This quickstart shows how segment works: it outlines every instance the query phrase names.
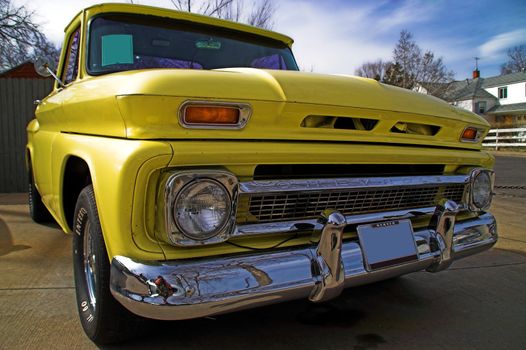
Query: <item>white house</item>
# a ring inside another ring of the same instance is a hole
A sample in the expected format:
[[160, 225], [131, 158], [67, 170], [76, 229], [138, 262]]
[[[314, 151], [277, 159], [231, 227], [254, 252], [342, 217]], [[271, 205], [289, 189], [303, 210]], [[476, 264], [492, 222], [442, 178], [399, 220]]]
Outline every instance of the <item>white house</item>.
[[450, 84], [445, 99], [452, 104], [484, 116], [494, 127], [509, 127], [526, 126], [526, 72], [522, 72], [485, 78], [481, 78], [478, 70], [473, 71], [473, 79], [467, 79], [463, 81], [456, 81]]

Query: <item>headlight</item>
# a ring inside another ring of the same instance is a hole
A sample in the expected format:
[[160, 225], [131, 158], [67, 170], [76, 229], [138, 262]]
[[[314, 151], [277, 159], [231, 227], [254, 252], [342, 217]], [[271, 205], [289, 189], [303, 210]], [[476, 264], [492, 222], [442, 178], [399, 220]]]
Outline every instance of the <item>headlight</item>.
[[491, 203], [492, 198], [493, 182], [493, 172], [488, 170], [480, 169], [476, 169], [472, 172], [471, 179], [471, 210], [484, 210], [488, 209]]
[[186, 185], [179, 193], [175, 201], [173, 209], [173, 216], [177, 226], [185, 236], [197, 240], [205, 240], [211, 238], [221, 231], [229, 219], [232, 210], [230, 197], [226, 189], [219, 183], [213, 180], [196, 180]]
[[164, 179], [164, 200], [160, 208], [164, 214], [164, 219], [166, 234], [164, 238], [167, 243], [179, 246], [190, 246], [219, 243], [228, 239], [235, 229], [235, 216], [237, 201], [238, 181], [236, 176], [228, 172], [220, 170], [193, 170], [189, 171], [181, 171], [166, 175]]

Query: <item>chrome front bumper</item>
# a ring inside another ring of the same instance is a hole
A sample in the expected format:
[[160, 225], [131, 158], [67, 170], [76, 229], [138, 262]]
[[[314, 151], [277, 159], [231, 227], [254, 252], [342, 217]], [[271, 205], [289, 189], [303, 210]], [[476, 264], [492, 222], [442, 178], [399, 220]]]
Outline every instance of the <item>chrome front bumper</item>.
[[410, 262], [370, 271], [365, 268], [363, 252], [358, 241], [342, 241], [343, 229], [347, 223], [345, 217], [337, 212], [325, 212], [322, 218], [323, 228], [319, 245], [283, 250], [241, 255], [165, 262], [138, 261], [118, 255], [112, 260], [110, 289], [114, 297], [133, 313], [153, 319], [174, 320], [188, 319], [225, 313], [294, 299], [307, 298], [315, 302], [325, 301], [338, 296], [344, 288], [360, 285], [426, 269], [432, 273], [448, 267], [453, 261], [489, 249], [497, 240], [496, 220], [491, 214], [486, 213], [476, 218], [455, 223], [455, 218], [458, 208], [454, 202], [444, 201], [435, 210], [431, 227], [415, 231], [414, 236], [418, 252], [418, 259]]

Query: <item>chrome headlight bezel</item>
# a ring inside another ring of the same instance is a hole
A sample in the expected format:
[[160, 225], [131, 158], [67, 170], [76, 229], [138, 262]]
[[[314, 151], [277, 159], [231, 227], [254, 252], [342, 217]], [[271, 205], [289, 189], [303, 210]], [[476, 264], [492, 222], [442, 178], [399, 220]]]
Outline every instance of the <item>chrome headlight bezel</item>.
[[[178, 172], [170, 176], [166, 182], [165, 186], [164, 211], [166, 239], [168, 243], [178, 246], [190, 246], [212, 244], [226, 241], [231, 235], [235, 228], [236, 209], [237, 205], [238, 181], [236, 176], [228, 172], [219, 170], [196, 170], [194, 171], [184, 171]], [[178, 225], [174, 212], [176, 204], [182, 191], [189, 186], [207, 181], [223, 188], [228, 196], [227, 200], [230, 208], [224, 223], [209, 235], [201, 238], [186, 232]]]
[[[470, 210], [475, 212], [484, 211], [488, 210], [491, 205], [492, 200], [495, 177], [494, 171], [492, 170], [481, 168], [476, 168], [471, 171], [470, 176], [470, 181], [469, 200], [468, 204]], [[476, 203], [475, 195], [474, 190], [476, 179], [480, 176], [487, 176], [489, 180], [489, 187], [487, 190], [488, 195], [487, 200], [483, 203]]]

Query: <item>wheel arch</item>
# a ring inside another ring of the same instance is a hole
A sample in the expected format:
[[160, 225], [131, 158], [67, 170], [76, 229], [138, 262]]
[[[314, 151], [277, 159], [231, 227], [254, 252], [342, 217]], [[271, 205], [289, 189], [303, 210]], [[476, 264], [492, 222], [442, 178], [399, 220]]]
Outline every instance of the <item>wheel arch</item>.
[[65, 160], [62, 178], [61, 195], [61, 203], [63, 210], [66, 223], [69, 229], [72, 230], [74, 217], [75, 205], [82, 189], [91, 184], [93, 184], [91, 169], [87, 161], [81, 157], [74, 155], [69, 155]]
[[25, 149], [25, 163], [27, 174], [29, 174], [30, 170], [32, 173], [33, 169], [33, 159], [32, 152], [33, 154], [32, 148], [28, 144]]
[[30, 147], [26, 147], [25, 152], [25, 160], [26, 170], [28, 170], [28, 171], [32, 168], [31, 161], [31, 152], [29, 148]]

